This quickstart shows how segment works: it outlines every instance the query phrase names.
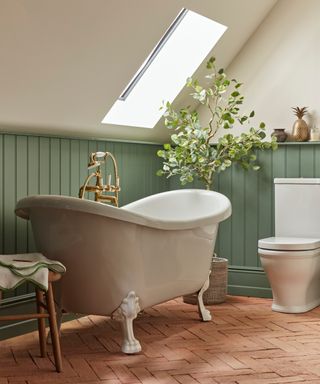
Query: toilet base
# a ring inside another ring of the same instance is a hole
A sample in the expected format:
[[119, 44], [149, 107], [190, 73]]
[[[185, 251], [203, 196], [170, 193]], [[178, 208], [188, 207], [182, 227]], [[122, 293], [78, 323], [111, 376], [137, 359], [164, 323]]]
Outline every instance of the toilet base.
[[317, 299], [312, 302], [305, 305], [291, 305], [287, 306], [279, 305], [274, 302], [273, 302], [271, 307], [273, 311], [284, 313], [302, 313], [307, 312], [315, 308], [320, 305], [320, 298], [318, 299]]
[[[289, 313], [303, 313], [311, 310], [320, 305], [320, 248], [304, 250], [291, 250], [287, 251], [283, 250], [271, 250], [258, 248], [258, 251], [262, 265], [269, 281], [272, 291], [273, 297], [272, 310], [278, 312]], [[291, 242], [294, 243], [292, 237]]]

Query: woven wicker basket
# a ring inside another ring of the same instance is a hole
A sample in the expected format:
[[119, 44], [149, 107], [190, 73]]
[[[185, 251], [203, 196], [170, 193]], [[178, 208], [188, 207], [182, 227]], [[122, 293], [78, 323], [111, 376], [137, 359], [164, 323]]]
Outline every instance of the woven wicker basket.
[[[205, 305], [209, 305], [221, 303], [225, 301], [227, 293], [227, 287], [228, 265], [228, 260], [224, 258], [213, 257], [211, 266], [210, 283], [209, 288], [204, 292], [203, 297], [203, 301]], [[196, 293], [192, 294], [183, 296], [183, 302], [190, 304], [197, 304], [197, 294]]]

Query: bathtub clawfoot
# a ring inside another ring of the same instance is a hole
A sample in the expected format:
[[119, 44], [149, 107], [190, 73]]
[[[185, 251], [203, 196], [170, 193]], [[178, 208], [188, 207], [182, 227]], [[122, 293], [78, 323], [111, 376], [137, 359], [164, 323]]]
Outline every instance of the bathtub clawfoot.
[[129, 354], [137, 353], [141, 351], [141, 346], [139, 341], [134, 337], [133, 326], [133, 321], [137, 316], [140, 310], [139, 299], [136, 295], [134, 291], [128, 293], [127, 298], [124, 298], [121, 304], [117, 310], [112, 313], [112, 318], [121, 322], [123, 333], [122, 352]]
[[197, 295], [198, 307], [199, 314], [203, 322], [204, 321], [210, 321], [212, 318], [210, 311], [205, 308], [203, 301], [203, 293], [208, 289], [210, 281], [209, 279], [211, 272], [210, 270], [207, 278], [203, 286], [200, 290]]

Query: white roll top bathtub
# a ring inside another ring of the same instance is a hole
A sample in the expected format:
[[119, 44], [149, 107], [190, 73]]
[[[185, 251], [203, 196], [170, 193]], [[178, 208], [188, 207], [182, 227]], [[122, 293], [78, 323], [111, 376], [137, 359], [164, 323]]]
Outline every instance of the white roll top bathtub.
[[216, 238], [219, 222], [229, 217], [231, 213], [230, 200], [220, 193], [202, 190], [178, 190], [153, 195], [119, 208], [91, 201], [71, 197], [42, 195], [27, 197], [17, 202], [16, 215], [31, 221], [37, 248], [49, 258], [61, 261], [67, 268], [67, 273], [61, 283], [61, 307], [65, 311], [89, 314], [111, 315], [121, 320], [124, 326], [124, 339], [122, 350], [127, 353], [134, 353], [141, 349], [139, 342], [133, 337], [132, 322], [140, 310], [183, 295], [199, 291], [200, 312], [204, 320], [210, 320], [210, 313], [203, 307], [202, 294], [208, 286], [208, 276]]

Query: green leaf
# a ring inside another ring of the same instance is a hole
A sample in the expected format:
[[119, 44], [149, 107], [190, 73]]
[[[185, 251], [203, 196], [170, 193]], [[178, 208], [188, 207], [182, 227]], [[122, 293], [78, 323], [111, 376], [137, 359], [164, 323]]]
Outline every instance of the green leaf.
[[193, 178], [192, 175], [188, 175], [187, 177], [187, 181], [190, 183], [193, 182]]
[[221, 116], [222, 120], [228, 120], [228, 122], [231, 117], [230, 113], [228, 112], [226, 113], [225, 113]]
[[156, 173], [157, 176], [163, 176], [164, 174], [163, 170], [159, 169]]
[[167, 143], [163, 145], [164, 149], [166, 150], [170, 150], [171, 149], [171, 145]]
[[214, 95], [213, 91], [210, 87], [207, 91], [207, 95], [212, 96]]
[[266, 136], [265, 132], [261, 131], [259, 133], [259, 137], [262, 139], [264, 139]]
[[256, 112], [252, 111], [251, 112], [249, 116], [250, 118], [254, 117], [255, 113]]
[[216, 58], [212, 57], [207, 61], [206, 67], [207, 69], [211, 69], [215, 67], [214, 66], [215, 59]]

